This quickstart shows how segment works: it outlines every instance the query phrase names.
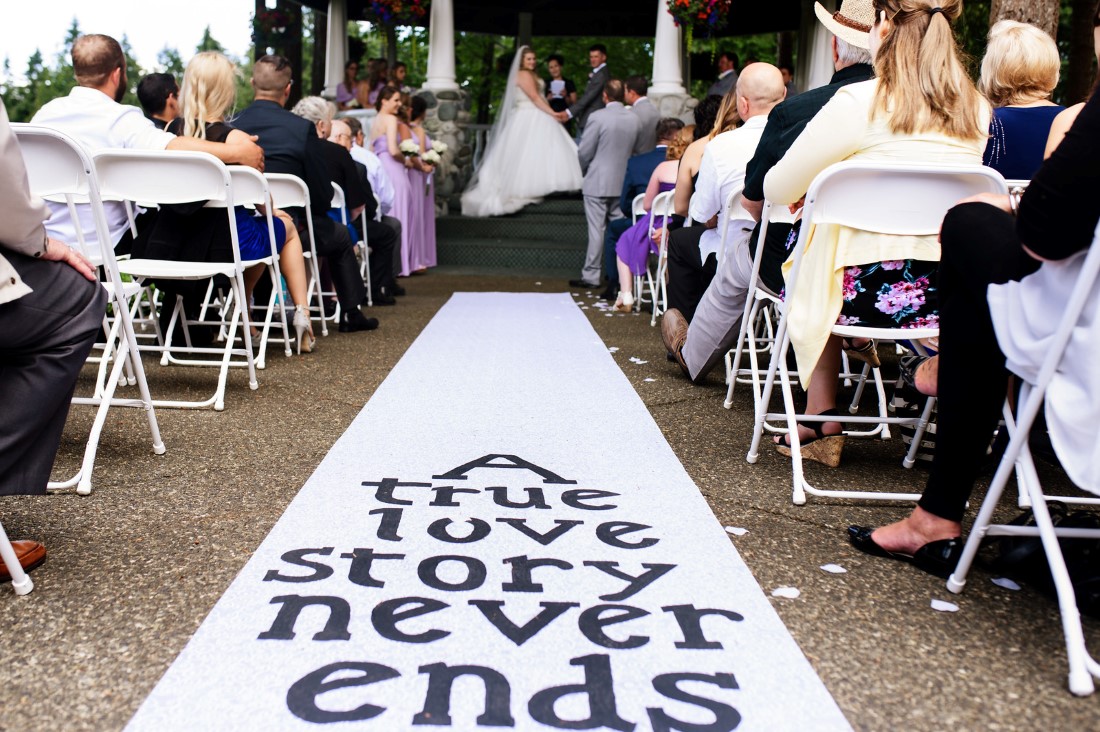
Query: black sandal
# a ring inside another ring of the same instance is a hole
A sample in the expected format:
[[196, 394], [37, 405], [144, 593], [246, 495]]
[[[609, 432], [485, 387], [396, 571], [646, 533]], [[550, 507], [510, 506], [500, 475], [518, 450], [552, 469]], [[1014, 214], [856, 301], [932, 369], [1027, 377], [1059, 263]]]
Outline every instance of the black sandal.
[[[808, 423], [804, 425], [814, 430], [814, 437], [804, 440], [800, 440], [800, 449], [802, 457], [833, 468], [838, 467], [845, 439], [845, 434], [829, 435], [823, 433], [825, 421]], [[785, 456], [791, 456], [792, 452], [789, 442], [789, 435], [776, 435], [773, 441], [778, 452]], [[818, 416], [836, 417], [839, 423], [839, 412], [834, 408], [823, 411]]]
[[873, 368], [880, 368], [881, 362], [877, 353], [876, 345], [873, 339], [869, 340], [861, 346], [856, 347], [851, 339], [845, 338], [841, 338], [842, 348], [850, 359], [854, 359], [868, 364]]
[[914, 353], [910, 353], [899, 360], [900, 375], [904, 384], [915, 392], [927, 396], [937, 396], [934, 394], [927, 394], [916, 387], [916, 378], [917, 372], [923, 364], [935, 356], [927, 356]]

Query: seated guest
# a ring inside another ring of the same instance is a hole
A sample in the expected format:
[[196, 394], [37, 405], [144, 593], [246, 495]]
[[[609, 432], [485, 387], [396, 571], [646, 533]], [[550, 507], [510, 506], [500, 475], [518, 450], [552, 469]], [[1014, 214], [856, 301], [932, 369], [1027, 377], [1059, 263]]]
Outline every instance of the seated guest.
[[[394, 259], [394, 250], [400, 231], [380, 221], [379, 204], [373, 193], [371, 184], [364, 166], [352, 158], [366, 198], [362, 211], [366, 216], [366, 229], [365, 240], [368, 246], [368, 265], [370, 269], [372, 290], [372, 300], [375, 304], [390, 305], [395, 303], [394, 297], [396, 288], [393, 265]], [[347, 119], [333, 120], [330, 141], [350, 150], [352, 143], [352, 130], [346, 123]], [[345, 157], [333, 155], [333, 159], [339, 159], [340, 169], [336, 174], [344, 178], [348, 177]], [[349, 225], [353, 223], [358, 224], [359, 220], [353, 221], [349, 216]]]
[[[783, 205], [798, 203], [815, 177], [829, 165], [844, 160], [904, 162], [951, 165], [979, 165], [991, 111], [967, 75], [959, 56], [950, 23], [962, 12], [960, 0], [873, 0], [875, 18], [869, 41], [878, 78], [842, 87], [814, 118], [766, 178], [764, 188], [768, 200]], [[798, 284], [787, 298], [787, 325], [797, 362], [800, 381], [807, 390], [807, 415], [834, 415], [842, 341], [829, 333], [834, 324], [897, 328], [935, 323], [938, 316], [936, 301], [936, 271], [941, 250], [936, 236], [883, 235], [831, 224], [815, 226], [802, 259]], [[803, 456], [833, 467], [839, 464], [843, 426], [839, 420], [798, 427]], [[775, 440], [780, 453], [790, 455], [786, 434]], [[784, 266], [784, 275], [789, 274], [790, 260]]]
[[994, 107], [983, 163], [997, 170], [1007, 179], [1029, 180], [1043, 162], [1046, 142], [1053, 120], [1064, 108], [1050, 102], [1050, 96], [1058, 81], [1061, 62], [1056, 44], [1045, 32], [1033, 26], [1009, 20], [1001, 20], [991, 28], [986, 53], [982, 62], [979, 88]]
[[[848, 530], [851, 544], [869, 554], [910, 562], [925, 571], [946, 578], [954, 568], [962, 551], [961, 521], [1001, 411], [1007, 389], [1006, 352], [1015, 366], [1036, 372], [1060, 318], [1059, 305], [1069, 293], [1028, 290], [1039, 278], [1023, 278], [1039, 269], [1041, 262], [1066, 260], [1091, 246], [1100, 211], [1096, 192], [1100, 186], [1100, 95], [1095, 90], [1068, 133], [1035, 175], [1016, 207], [1008, 197], [985, 194], [968, 199], [948, 212], [942, 227], [940, 352], [937, 378], [930, 382], [939, 395], [936, 448], [926, 488], [916, 508], [904, 520], [875, 529], [853, 525]], [[1075, 483], [1094, 491], [1097, 487], [1095, 426], [1100, 413], [1100, 392], [1095, 387], [1095, 316], [1090, 326], [1080, 323], [1047, 395], [1046, 413], [1054, 451]], [[1020, 281], [1019, 285], [991, 286]]]
[[[715, 240], [703, 237], [707, 222], [694, 221], [692, 225], [677, 229], [668, 235], [668, 307], [677, 309], [690, 321], [698, 302], [714, 274], [717, 264]], [[705, 147], [716, 134], [734, 129], [739, 121], [736, 109], [735, 86], [724, 98], [708, 97], [695, 108], [695, 140], [684, 153], [681, 159], [673, 200], [675, 213], [682, 219], [687, 217], [690, 201], [695, 192], [697, 178]], [[703, 250], [700, 244], [704, 242], [715, 247]]]
[[[223, 143], [176, 136], [156, 128], [136, 107], [119, 104], [127, 89], [126, 60], [118, 41], [105, 35], [87, 35], [77, 38], [72, 47], [73, 70], [77, 84], [68, 95], [48, 102], [32, 117], [32, 122], [64, 132], [79, 142], [91, 154], [106, 148], [126, 148], [144, 150], [188, 150], [208, 152], [226, 163], [240, 163], [263, 171], [264, 151], [250, 138]], [[78, 222], [71, 221], [69, 207], [63, 202], [47, 202], [51, 215], [45, 226], [52, 237], [75, 245], [77, 226], [82, 230], [90, 254], [98, 252], [99, 243], [88, 204], [77, 204]], [[103, 205], [113, 248], [129, 231], [129, 222], [124, 201], [105, 201]]]
[[[761, 286], [775, 294], [783, 288], [781, 266], [788, 254], [786, 243], [792, 227], [785, 208], [778, 210], [785, 222], [778, 221], [774, 209], [765, 242], [758, 243], [760, 225], [755, 226], [753, 237], [743, 251], [730, 250], [704, 294], [689, 327], [679, 311], [670, 310], [663, 315], [662, 334], [666, 346], [688, 378], [698, 384], [736, 343], [751, 278], [752, 263], [756, 246], [763, 246], [759, 276]], [[826, 13], [819, 3], [816, 8], [820, 22], [833, 34], [831, 46], [835, 72], [829, 84], [786, 100], [772, 109], [753, 157], [747, 166], [741, 204], [754, 219], [759, 220], [763, 204], [763, 182], [766, 174], [782, 157], [810, 120], [839, 89], [846, 85], [871, 78], [868, 31], [873, 14], [870, 0], [846, 0], [836, 14]], [[857, 30], [863, 24], [867, 30]]]
[[[219, 142], [231, 142], [249, 135], [225, 123], [225, 114], [235, 103], [237, 67], [221, 53], [211, 51], [196, 54], [187, 65], [183, 80], [180, 118], [169, 125], [169, 131], [186, 137]], [[298, 353], [311, 353], [315, 345], [308, 307], [307, 276], [301, 241], [290, 215], [276, 208], [272, 213], [280, 269], [295, 307], [293, 318]], [[271, 243], [266, 221], [244, 206], [237, 206], [235, 212], [239, 254], [241, 261], [253, 261], [271, 256]], [[226, 251], [231, 241], [223, 213], [212, 209], [204, 209], [198, 212], [189, 210], [182, 216], [191, 217], [201, 213], [217, 220], [219, 242], [211, 242], [208, 256], [214, 261], [231, 261], [233, 255]], [[154, 225], [158, 229], [166, 228], [171, 232], [188, 232], [190, 222], [177, 220], [168, 207]], [[266, 270], [266, 265], [257, 264], [244, 270], [244, 282], [247, 302], [251, 303], [254, 286]], [[195, 247], [194, 236], [187, 236], [187, 247]], [[154, 252], [146, 250], [146, 256], [155, 256]]]
[[[326, 257], [342, 312], [339, 327], [341, 333], [376, 329], [379, 321], [364, 316], [359, 309], [367, 298], [355, 253], [354, 245], [345, 229], [336, 226], [327, 214], [333, 191], [325, 160], [324, 145], [318, 135], [318, 127], [284, 109], [291, 87], [291, 67], [284, 57], [266, 54], [255, 62], [251, 81], [256, 100], [234, 118], [234, 126], [258, 137], [263, 142], [268, 172], [295, 175], [304, 181], [309, 191], [316, 250], [319, 256]], [[300, 232], [305, 226], [303, 210], [288, 210]]]
[[[4, 214], [0, 219], [0, 351], [3, 355], [0, 402], [3, 406], [3, 418], [0, 422], [0, 495], [45, 495], [77, 379], [99, 331], [106, 311], [107, 294], [96, 280], [95, 269], [81, 254], [47, 235], [42, 223], [50, 214], [41, 200], [31, 196], [23, 157], [9, 124], [6, 109], [0, 99], [0, 196], [4, 202]], [[46, 548], [39, 542], [23, 540], [10, 542], [22, 569], [31, 571], [46, 559]], [[0, 561], [0, 582], [12, 581], [6, 566]]]
[[[346, 131], [346, 140], [339, 144], [322, 137], [321, 152], [330, 182], [340, 186], [344, 193], [348, 219], [348, 227], [336, 226], [337, 230], [348, 230], [350, 240], [358, 241], [359, 236], [356, 228], [362, 213], [366, 212], [368, 227], [367, 235], [371, 247], [375, 249], [375, 255], [370, 262], [372, 277], [372, 301], [377, 304], [392, 305], [395, 301], [392, 296], [381, 289], [385, 285], [392, 287], [393, 275], [391, 267], [392, 251], [396, 241], [395, 233], [390, 228], [373, 222], [377, 204], [368, 181], [359, 172], [346, 146], [350, 141], [350, 131]], [[330, 132], [334, 124], [331, 119], [332, 105], [321, 97], [303, 97], [292, 109], [293, 113], [313, 123], [319, 135]], [[329, 207], [329, 213], [335, 223], [339, 216]]]
[[179, 88], [173, 76], [166, 73], [153, 73], [145, 76], [139, 81], [137, 88], [137, 95], [145, 115], [158, 129], [163, 129], [179, 115]]
[[358, 76], [359, 66], [358, 61], [350, 60], [345, 64], [344, 73], [344, 78], [337, 86], [336, 95], [334, 100], [339, 110], [345, 110], [359, 107], [356, 97], [356, 90], [358, 83]]
[[620, 209], [626, 218], [618, 218], [609, 222], [605, 241], [605, 270], [608, 274], [609, 283], [607, 289], [600, 295], [601, 299], [612, 301], [616, 298], [619, 288], [618, 270], [615, 264], [615, 247], [619, 237], [630, 227], [633, 215], [633, 201], [636, 196], [646, 192], [654, 169], [667, 159], [667, 150], [669, 145], [684, 127], [684, 123], [676, 118], [662, 118], [656, 125], [657, 143], [652, 150], [632, 156], [628, 161], [620, 198]]
[[621, 291], [614, 306], [615, 311], [630, 312], [634, 304], [633, 281], [635, 275], [642, 275], [647, 271], [649, 254], [659, 252], [655, 242], [651, 239], [649, 230], [653, 216], [652, 207], [656, 195], [674, 190], [681, 156], [692, 140], [693, 124], [682, 128], [673, 141], [666, 148], [666, 159], [654, 168], [644, 192], [643, 206], [646, 213], [627, 229], [618, 239], [615, 246], [616, 256], [617, 282], [621, 282]]

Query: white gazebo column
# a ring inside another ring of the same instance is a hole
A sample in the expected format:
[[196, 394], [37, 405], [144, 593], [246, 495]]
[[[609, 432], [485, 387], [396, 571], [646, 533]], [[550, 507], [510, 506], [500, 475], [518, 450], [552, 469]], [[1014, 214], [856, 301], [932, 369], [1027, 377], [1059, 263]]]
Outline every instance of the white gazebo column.
[[348, 53], [347, 42], [347, 0], [329, 0], [327, 17], [327, 28], [324, 96], [329, 99], [336, 98], [337, 86], [343, 81], [344, 73], [344, 66], [346, 62]]
[[681, 41], [681, 33], [668, 9], [667, 0], [658, 0], [654, 50], [652, 81], [647, 94], [657, 107], [662, 116], [685, 117], [694, 105], [683, 84]]
[[454, 23], [453, 0], [434, 0], [430, 6], [428, 64], [426, 80], [422, 88], [431, 91], [458, 90], [455, 76]]

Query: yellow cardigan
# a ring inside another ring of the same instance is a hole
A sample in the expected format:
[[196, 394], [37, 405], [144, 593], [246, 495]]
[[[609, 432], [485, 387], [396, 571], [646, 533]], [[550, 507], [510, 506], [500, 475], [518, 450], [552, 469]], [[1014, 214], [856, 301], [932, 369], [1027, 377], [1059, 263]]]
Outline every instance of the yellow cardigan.
[[[972, 140], [958, 140], [933, 131], [900, 136], [890, 131], [884, 114], [873, 120], [870, 115], [877, 79], [842, 87], [811, 121], [782, 158], [768, 173], [763, 184], [766, 198], [774, 204], [791, 204], [802, 197], [815, 177], [829, 165], [846, 160], [954, 165], [981, 165], [991, 110], [984, 103], [979, 121], [983, 135]], [[788, 328], [797, 360], [800, 381], [805, 388], [843, 306], [843, 267], [899, 259], [939, 260], [940, 248], [936, 236], [902, 236], [878, 234], [835, 225], [824, 225], [813, 228], [802, 260], [797, 287], [785, 306], [789, 309]], [[785, 277], [790, 272], [790, 259], [782, 266]]]

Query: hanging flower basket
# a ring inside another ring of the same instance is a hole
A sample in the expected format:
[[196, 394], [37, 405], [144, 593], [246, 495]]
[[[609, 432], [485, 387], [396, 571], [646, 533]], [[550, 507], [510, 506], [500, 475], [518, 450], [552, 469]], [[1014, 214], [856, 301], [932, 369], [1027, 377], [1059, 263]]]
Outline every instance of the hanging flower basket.
[[367, 19], [384, 26], [410, 26], [423, 25], [427, 22], [430, 0], [370, 0], [367, 9]]
[[691, 33], [706, 37], [724, 28], [728, 23], [731, 0], [668, 0], [668, 9], [677, 25], [684, 27]]
[[256, 14], [253, 20], [253, 30], [252, 39], [257, 46], [266, 47], [276, 46], [290, 24], [291, 20], [287, 14], [277, 9], [269, 9]]

